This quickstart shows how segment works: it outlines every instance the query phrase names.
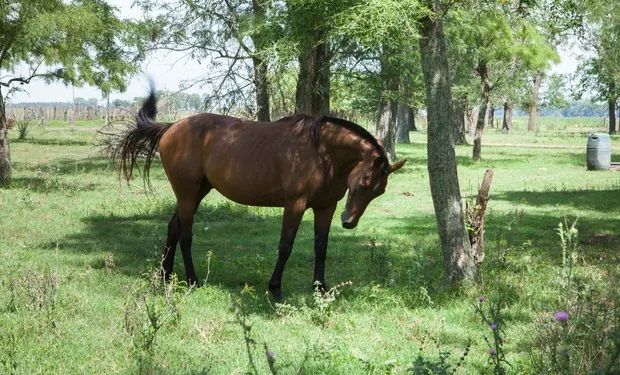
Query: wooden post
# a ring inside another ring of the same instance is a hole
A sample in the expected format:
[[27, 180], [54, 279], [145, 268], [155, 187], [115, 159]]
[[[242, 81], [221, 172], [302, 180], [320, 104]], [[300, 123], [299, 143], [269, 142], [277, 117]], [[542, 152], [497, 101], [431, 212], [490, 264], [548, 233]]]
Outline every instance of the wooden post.
[[474, 208], [466, 207], [469, 236], [475, 263], [477, 265], [481, 264], [484, 258], [484, 234], [485, 212], [489, 198], [489, 194], [493, 176], [493, 169], [488, 169], [485, 174], [481, 185], [479, 191], [475, 206]]

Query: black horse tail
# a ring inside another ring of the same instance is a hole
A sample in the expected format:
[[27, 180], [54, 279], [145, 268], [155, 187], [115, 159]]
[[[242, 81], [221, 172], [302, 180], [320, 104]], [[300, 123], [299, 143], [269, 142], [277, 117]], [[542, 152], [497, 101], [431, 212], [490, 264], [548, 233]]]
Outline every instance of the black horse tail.
[[111, 137], [116, 139], [108, 141], [108, 152], [115, 162], [119, 173], [119, 177], [125, 179], [128, 183], [133, 175], [133, 171], [139, 157], [144, 156], [145, 160], [142, 170], [142, 175], [145, 185], [151, 187], [149, 176], [150, 167], [153, 159], [157, 152], [160, 140], [163, 135], [169, 128], [172, 123], [163, 123], [155, 122], [155, 118], [157, 113], [157, 99], [153, 88], [151, 88], [150, 94], [137, 114], [132, 122], [119, 134], [112, 134]]

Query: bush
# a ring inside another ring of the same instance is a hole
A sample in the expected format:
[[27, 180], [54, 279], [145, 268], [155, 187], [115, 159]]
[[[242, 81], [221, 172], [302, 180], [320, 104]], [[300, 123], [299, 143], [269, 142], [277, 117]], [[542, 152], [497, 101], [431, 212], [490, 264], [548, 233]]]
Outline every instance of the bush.
[[23, 140], [21, 139], [25, 139], [29, 131], [32, 124], [30, 121], [25, 120], [15, 121], [15, 127], [17, 128], [18, 132], [18, 139]]

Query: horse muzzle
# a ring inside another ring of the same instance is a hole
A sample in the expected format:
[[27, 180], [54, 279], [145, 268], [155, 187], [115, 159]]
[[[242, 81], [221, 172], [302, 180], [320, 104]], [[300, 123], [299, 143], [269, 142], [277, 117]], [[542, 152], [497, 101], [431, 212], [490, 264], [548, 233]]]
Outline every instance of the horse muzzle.
[[352, 219], [349, 215], [347, 211], [346, 210], [342, 212], [341, 219], [343, 228], [348, 229], [352, 229], [356, 227], [357, 225], [357, 220]]

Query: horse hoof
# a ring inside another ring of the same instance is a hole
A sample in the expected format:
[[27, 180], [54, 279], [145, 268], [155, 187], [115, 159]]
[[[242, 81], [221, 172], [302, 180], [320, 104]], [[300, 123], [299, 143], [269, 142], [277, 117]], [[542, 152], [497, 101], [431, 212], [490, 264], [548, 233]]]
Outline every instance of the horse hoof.
[[271, 289], [271, 288], [269, 289], [271, 293], [273, 298], [278, 302], [281, 302], [283, 299], [283, 294], [280, 288]]

